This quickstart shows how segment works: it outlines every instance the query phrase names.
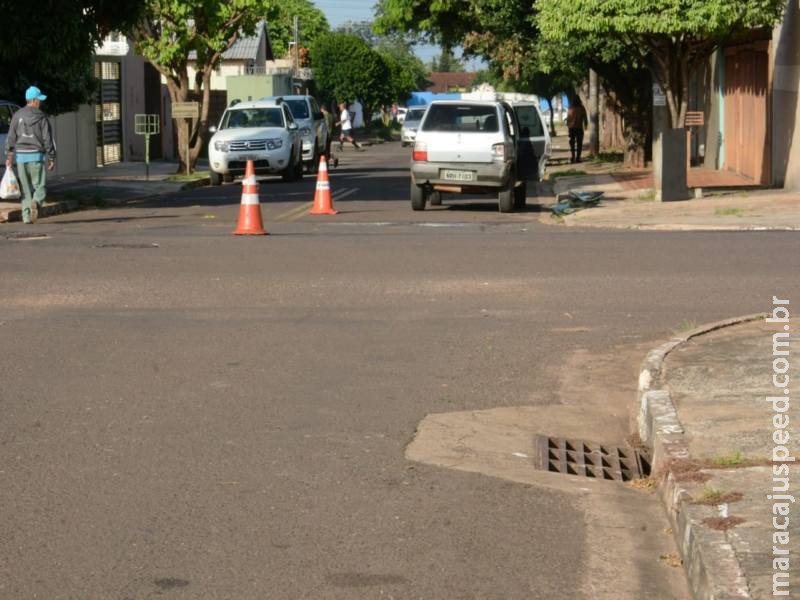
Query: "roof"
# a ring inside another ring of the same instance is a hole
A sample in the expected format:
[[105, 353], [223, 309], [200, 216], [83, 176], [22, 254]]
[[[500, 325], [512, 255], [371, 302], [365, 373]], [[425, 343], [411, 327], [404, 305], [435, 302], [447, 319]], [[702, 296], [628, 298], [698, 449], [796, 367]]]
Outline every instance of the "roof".
[[431, 72], [427, 78], [432, 84], [426, 90], [438, 93], [451, 91], [453, 89], [470, 89], [474, 80], [477, 76], [477, 72]]
[[[270, 40], [266, 21], [260, 21], [256, 26], [256, 30], [253, 36], [241, 37], [227, 50], [222, 55], [222, 60], [250, 60], [255, 61], [258, 57], [259, 49], [265, 44], [265, 55], [267, 61], [274, 60], [274, 56]], [[196, 60], [196, 51], [189, 52], [189, 60]]]

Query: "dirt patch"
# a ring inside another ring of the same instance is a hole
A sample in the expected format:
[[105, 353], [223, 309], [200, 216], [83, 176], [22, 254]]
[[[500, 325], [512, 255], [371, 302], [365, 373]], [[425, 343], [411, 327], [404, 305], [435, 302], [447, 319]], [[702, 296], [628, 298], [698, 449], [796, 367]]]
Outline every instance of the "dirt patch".
[[725, 531], [733, 528], [747, 521], [744, 518], [736, 516], [729, 516], [727, 517], [710, 517], [703, 520], [702, 523], [711, 529], [719, 531]]

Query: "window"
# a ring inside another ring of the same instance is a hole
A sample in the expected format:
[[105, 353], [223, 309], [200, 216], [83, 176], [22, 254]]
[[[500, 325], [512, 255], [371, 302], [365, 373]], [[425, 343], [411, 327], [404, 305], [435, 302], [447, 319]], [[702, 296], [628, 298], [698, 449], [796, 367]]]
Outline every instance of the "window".
[[521, 128], [529, 128], [529, 137], [541, 137], [545, 135], [542, 124], [535, 106], [527, 105], [519, 105], [514, 107], [514, 110], [517, 116]]
[[14, 112], [12, 107], [8, 105], [0, 105], [0, 134], [7, 134], [9, 130], [10, 123]]
[[294, 123], [294, 119], [292, 113], [288, 107], [284, 104], [283, 106], [284, 114], [287, 126], [288, 126], [288, 124]]
[[406, 115], [405, 121], [417, 121], [421, 120], [425, 112], [425, 108], [417, 108], [413, 109], [409, 109]]
[[291, 99], [289, 100], [285, 100], [285, 102], [289, 107], [294, 118], [301, 119], [305, 119], [309, 118], [309, 114], [308, 105], [305, 99]]
[[268, 108], [255, 108], [229, 109], [225, 114], [221, 129], [236, 128], [265, 127], [283, 127], [283, 120], [280, 107], [270, 107]]
[[499, 132], [499, 123], [496, 109], [494, 105], [452, 104], [434, 104], [429, 107], [422, 129], [426, 131], [475, 132]]

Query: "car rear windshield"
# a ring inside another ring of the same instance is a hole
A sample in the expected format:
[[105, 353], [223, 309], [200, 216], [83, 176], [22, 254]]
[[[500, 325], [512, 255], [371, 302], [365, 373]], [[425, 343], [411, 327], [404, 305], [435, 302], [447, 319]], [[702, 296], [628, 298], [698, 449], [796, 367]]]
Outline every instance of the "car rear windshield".
[[291, 99], [289, 100], [285, 100], [285, 102], [289, 107], [292, 114], [295, 119], [305, 119], [309, 118], [309, 113], [307, 101], [303, 99]]
[[278, 107], [271, 107], [267, 108], [253, 108], [231, 109], [227, 111], [222, 125], [222, 129], [235, 128], [265, 127], [283, 127], [283, 118], [281, 109]]
[[425, 111], [424, 107], [420, 109], [412, 109], [407, 112], [406, 117], [406, 121], [419, 121], [424, 115]]
[[423, 131], [482, 132], [496, 132], [500, 129], [496, 109], [493, 105], [488, 106], [468, 104], [434, 104], [429, 107], [423, 126]]
[[539, 137], [544, 136], [544, 130], [538, 112], [534, 106], [528, 105], [522, 105], [518, 106], [514, 106], [514, 110], [517, 115], [521, 128], [528, 127], [530, 137]]

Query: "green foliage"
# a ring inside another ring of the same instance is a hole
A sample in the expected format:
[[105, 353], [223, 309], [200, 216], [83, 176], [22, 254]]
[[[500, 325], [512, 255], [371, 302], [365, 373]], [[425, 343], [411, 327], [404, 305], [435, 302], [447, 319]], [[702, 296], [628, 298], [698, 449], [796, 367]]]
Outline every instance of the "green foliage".
[[364, 107], [364, 114], [369, 116], [373, 107], [391, 102], [392, 98], [392, 91], [389, 68], [381, 54], [375, 51], [361, 38], [355, 35], [336, 33], [330, 33], [319, 37], [311, 50], [311, 59], [318, 88], [324, 98], [347, 102], [359, 99]]
[[274, 4], [265, 16], [268, 22], [268, 28], [273, 51], [276, 57], [285, 56], [289, 48], [289, 42], [293, 41], [293, 16], [299, 16], [299, 37], [301, 46], [310, 47], [319, 36], [330, 31], [330, 26], [323, 12], [316, 7], [310, 0], [283, 0]]
[[430, 66], [430, 71], [435, 72], [464, 72], [465, 70], [462, 61], [456, 58], [451, 48], [443, 48], [439, 57], [438, 58], [434, 57], [431, 61]]
[[63, 0], [41, 0], [35, 3], [21, 0], [1, 0], [0, 11], [3, 17], [3, 34], [0, 38], [0, 97], [24, 105], [24, 90], [31, 85], [37, 85], [48, 97], [44, 107], [49, 114], [56, 114], [77, 109], [78, 105], [90, 101], [96, 89], [93, 67], [94, 45], [110, 30], [124, 27], [135, 19], [140, 5], [138, 0], [87, 0], [67, 2]]

